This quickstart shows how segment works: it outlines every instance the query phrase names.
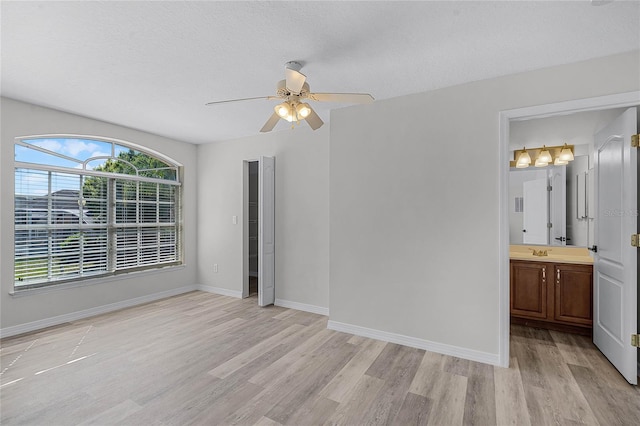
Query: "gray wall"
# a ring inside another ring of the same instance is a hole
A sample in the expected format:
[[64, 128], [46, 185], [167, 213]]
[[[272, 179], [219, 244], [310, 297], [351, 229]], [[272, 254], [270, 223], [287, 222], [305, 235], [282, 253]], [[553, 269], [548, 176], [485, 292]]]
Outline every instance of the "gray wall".
[[[9, 99], [1, 98], [0, 181], [1, 196], [0, 201], [0, 305], [1, 309], [0, 326], [4, 328], [21, 325], [62, 315], [66, 315], [132, 299], [141, 298], [158, 293], [169, 292], [195, 284], [196, 270], [196, 147], [193, 145], [91, 119]], [[130, 278], [106, 279], [95, 285], [67, 288], [18, 296], [9, 295], [13, 288], [13, 235], [14, 137], [54, 133], [76, 134], [109, 137], [131, 142], [164, 154], [184, 165], [184, 193], [183, 200], [184, 222], [184, 267], [161, 272], [142, 273]]]
[[[329, 307], [328, 282], [329, 273], [328, 168], [329, 124], [314, 132], [304, 124], [292, 129], [240, 139], [198, 146], [198, 179], [200, 183], [198, 197], [198, 284], [239, 293], [242, 289], [242, 182], [243, 160], [256, 160], [261, 156], [275, 156], [275, 203], [276, 299], [324, 308]], [[233, 226], [232, 218], [235, 214], [239, 217], [238, 224]], [[213, 264], [218, 264], [218, 273], [213, 273]]]
[[488, 354], [497, 354], [499, 345], [499, 257], [501, 225], [499, 221], [499, 111], [631, 91], [640, 89], [640, 57], [636, 52], [492, 79], [399, 98], [379, 101], [370, 105], [335, 110], [331, 114], [329, 211], [330, 233], [330, 320], [473, 350]]

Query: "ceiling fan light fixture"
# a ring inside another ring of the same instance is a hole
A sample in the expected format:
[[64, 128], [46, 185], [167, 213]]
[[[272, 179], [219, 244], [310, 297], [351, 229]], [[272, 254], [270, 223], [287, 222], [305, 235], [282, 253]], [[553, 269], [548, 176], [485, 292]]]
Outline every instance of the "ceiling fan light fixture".
[[[274, 109], [276, 113], [279, 116], [283, 119], [288, 119], [288, 117], [291, 117], [291, 109], [288, 103], [284, 102], [283, 103], [276, 105]], [[290, 121], [292, 120], [287, 120]]]
[[299, 103], [296, 107], [296, 111], [298, 116], [304, 119], [308, 117], [309, 116], [311, 112], [311, 108], [308, 103]]

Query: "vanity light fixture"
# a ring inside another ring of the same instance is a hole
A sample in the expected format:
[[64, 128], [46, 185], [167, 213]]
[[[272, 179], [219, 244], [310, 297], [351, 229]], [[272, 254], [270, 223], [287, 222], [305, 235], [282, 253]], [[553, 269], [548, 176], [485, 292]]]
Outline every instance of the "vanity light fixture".
[[574, 146], [565, 143], [563, 146], [554, 146], [548, 147], [544, 145], [540, 148], [528, 149], [525, 147], [521, 150], [514, 150], [514, 161], [510, 161], [510, 167], [523, 168], [529, 167], [532, 163], [537, 167], [544, 167], [550, 165], [565, 165], [574, 160]]

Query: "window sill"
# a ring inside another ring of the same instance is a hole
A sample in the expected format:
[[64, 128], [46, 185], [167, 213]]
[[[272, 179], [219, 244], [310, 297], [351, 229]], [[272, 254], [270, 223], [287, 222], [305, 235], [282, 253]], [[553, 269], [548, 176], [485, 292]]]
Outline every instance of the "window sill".
[[8, 293], [13, 297], [20, 297], [53, 292], [74, 288], [83, 287], [130, 279], [134, 279], [145, 276], [152, 275], [180, 270], [186, 268], [184, 263], [180, 265], [173, 265], [155, 269], [150, 269], [142, 271], [137, 271], [115, 275], [105, 276], [80, 280], [72, 281], [40, 287], [14, 290]]

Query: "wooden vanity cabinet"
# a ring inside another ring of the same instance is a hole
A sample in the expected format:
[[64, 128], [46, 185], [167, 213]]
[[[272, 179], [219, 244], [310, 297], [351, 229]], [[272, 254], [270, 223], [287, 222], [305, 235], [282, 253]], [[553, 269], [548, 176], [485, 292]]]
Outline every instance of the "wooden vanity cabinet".
[[510, 280], [511, 308], [511, 315], [515, 315], [528, 318], [539, 319], [548, 319], [548, 311], [547, 277], [549, 265], [541, 262], [511, 261], [511, 276]]
[[592, 282], [593, 280], [592, 265], [566, 264], [554, 264], [554, 271], [555, 290], [554, 299], [554, 320], [572, 323], [592, 327], [593, 300]]
[[510, 289], [511, 303], [510, 307], [512, 323], [528, 325], [536, 327], [587, 334], [591, 334], [593, 305], [592, 286], [593, 270], [592, 265], [555, 263], [551, 262], [511, 260], [510, 265]]

